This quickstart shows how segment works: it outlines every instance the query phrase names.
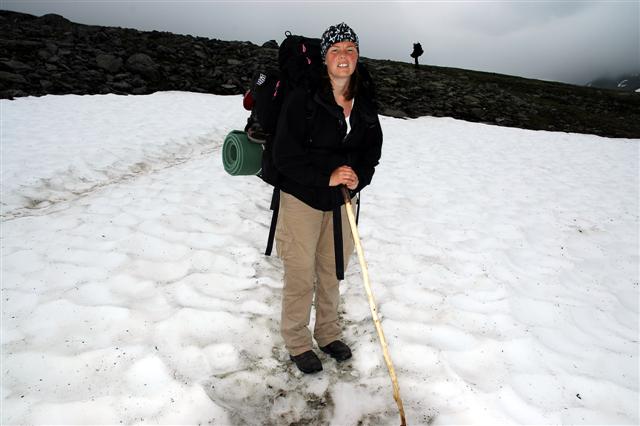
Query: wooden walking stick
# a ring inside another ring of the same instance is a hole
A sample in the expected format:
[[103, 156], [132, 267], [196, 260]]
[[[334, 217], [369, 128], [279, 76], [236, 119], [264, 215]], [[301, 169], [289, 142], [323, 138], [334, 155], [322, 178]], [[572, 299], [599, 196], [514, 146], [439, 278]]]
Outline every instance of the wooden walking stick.
[[399, 410], [401, 421], [401, 426], [405, 426], [406, 422], [404, 410], [402, 401], [400, 397], [399, 388], [396, 374], [388, 351], [388, 347], [377, 311], [376, 305], [371, 288], [369, 280], [368, 271], [364, 257], [364, 253], [359, 236], [351, 202], [351, 198], [347, 189], [344, 185], [340, 187], [344, 198], [347, 214], [356, 248], [357, 253], [362, 271], [364, 283], [372, 316], [382, 349], [384, 358], [390, 375], [393, 387], [393, 395]]

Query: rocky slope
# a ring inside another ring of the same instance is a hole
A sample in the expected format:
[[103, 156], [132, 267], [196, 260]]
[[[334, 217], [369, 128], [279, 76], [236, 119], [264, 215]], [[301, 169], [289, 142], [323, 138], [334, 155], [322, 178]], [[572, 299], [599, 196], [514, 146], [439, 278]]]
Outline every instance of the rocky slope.
[[[270, 42], [261, 47], [248, 42], [233, 42], [153, 31], [145, 32], [129, 29], [85, 25], [73, 23], [58, 15], [35, 16], [0, 10], [0, 98], [50, 94], [146, 94], [156, 91], [177, 90], [224, 94], [239, 94], [245, 91], [254, 72], [276, 64], [277, 44]], [[457, 69], [421, 65], [417, 70], [412, 64], [363, 58], [377, 82], [380, 113], [394, 117], [447, 116], [472, 121], [532, 129], [588, 133], [612, 137], [640, 138], [640, 93], [593, 88]]]

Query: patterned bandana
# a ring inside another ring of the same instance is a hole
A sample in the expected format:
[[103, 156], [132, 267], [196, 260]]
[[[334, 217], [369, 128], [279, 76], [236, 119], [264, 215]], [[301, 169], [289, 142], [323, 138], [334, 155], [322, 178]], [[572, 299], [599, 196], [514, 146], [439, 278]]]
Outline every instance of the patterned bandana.
[[359, 44], [357, 35], [346, 23], [342, 22], [342, 23], [330, 26], [322, 35], [321, 40], [321, 57], [324, 59], [329, 48], [336, 43], [346, 41], [350, 41], [354, 43], [359, 52]]

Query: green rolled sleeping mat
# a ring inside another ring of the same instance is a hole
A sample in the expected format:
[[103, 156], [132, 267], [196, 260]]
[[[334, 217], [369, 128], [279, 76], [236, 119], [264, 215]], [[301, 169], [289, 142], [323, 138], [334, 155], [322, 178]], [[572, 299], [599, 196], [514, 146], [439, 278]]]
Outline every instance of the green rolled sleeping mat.
[[261, 145], [250, 141], [247, 136], [246, 132], [237, 130], [232, 130], [226, 137], [223, 144], [222, 153], [222, 159], [224, 168], [226, 172], [233, 176], [248, 175], [255, 175], [259, 173], [261, 169], [261, 161], [263, 149]]

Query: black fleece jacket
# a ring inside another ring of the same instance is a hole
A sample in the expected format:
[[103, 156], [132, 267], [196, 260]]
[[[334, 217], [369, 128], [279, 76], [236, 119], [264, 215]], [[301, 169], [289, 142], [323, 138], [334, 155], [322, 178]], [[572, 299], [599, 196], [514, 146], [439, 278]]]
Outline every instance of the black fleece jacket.
[[318, 210], [330, 211], [344, 203], [339, 187], [330, 187], [329, 182], [332, 171], [345, 164], [353, 168], [359, 179], [359, 186], [351, 192], [353, 196], [370, 183], [381, 155], [382, 132], [374, 103], [363, 90], [356, 95], [353, 109], [349, 117], [351, 129], [348, 135], [343, 109], [335, 102], [332, 95], [318, 91], [312, 95], [301, 89], [294, 91], [287, 96], [279, 117], [277, 130], [273, 143], [273, 162], [281, 175], [278, 187]]

